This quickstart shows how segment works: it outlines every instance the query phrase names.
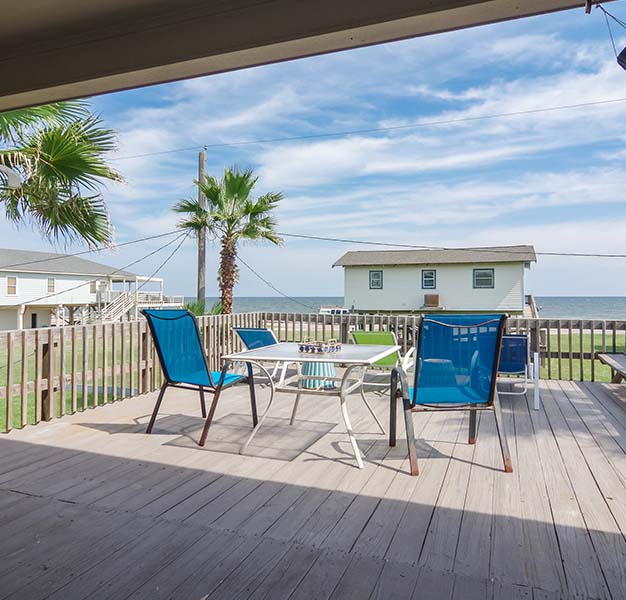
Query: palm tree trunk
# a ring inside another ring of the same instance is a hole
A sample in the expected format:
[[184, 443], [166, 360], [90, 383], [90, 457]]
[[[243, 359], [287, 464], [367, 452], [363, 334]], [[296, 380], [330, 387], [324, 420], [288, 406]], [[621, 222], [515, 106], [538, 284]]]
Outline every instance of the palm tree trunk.
[[238, 278], [238, 271], [236, 263], [237, 252], [236, 241], [230, 237], [226, 237], [221, 240], [220, 263], [220, 270], [218, 280], [223, 308], [223, 312], [226, 314], [232, 313], [233, 299], [233, 290]]

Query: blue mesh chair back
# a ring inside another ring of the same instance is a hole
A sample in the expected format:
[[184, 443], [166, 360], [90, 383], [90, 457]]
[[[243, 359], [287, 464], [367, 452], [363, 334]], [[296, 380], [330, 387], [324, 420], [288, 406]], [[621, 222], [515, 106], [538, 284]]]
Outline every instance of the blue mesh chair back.
[[529, 360], [529, 353], [528, 336], [521, 334], [507, 334], [502, 336], [502, 345], [498, 372], [504, 374], [525, 374], [526, 372]]
[[148, 322], [166, 379], [172, 382], [181, 382], [211, 387], [215, 385], [209, 372], [203, 350], [199, 332], [194, 315], [186, 309], [146, 309], [142, 311]]
[[416, 363], [414, 388], [411, 393], [413, 404], [425, 405], [448, 404], [483, 404], [492, 403], [493, 399], [501, 339], [506, 317], [498, 314], [478, 315], [425, 315], [422, 320], [418, 339], [418, 359]]
[[251, 350], [263, 347], [277, 344], [278, 342], [273, 332], [266, 328], [249, 328], [235, 327], [234, 330], [239, 336], [247, 350]]

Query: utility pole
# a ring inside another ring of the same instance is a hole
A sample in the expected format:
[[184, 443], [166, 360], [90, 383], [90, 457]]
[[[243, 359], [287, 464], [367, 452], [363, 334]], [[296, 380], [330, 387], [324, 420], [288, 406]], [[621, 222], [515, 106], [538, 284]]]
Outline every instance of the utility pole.
[[[206, 230], [202, 229], [198, 235], [198, 262], [197, 285], [197, 301], [204, 303], [206, 298]], [[199, 152], [198, 169], [198, 182], [204, 182], [205, 178], [206, 147]], [[206, 199], [199, 187], [198, 192], [198, 201], [202, 208], [206, 208]]]

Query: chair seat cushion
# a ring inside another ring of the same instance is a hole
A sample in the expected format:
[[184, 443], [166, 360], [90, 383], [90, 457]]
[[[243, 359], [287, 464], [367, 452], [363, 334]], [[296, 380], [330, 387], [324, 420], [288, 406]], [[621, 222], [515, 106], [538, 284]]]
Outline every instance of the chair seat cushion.
[[[409, 388], [411, 398], [413, 403], [418, 405], [427, 404], [466, 404], [470, 403], [483, 404], [487, 402], [470, 394], [470, 388], [464, 387], [440, 386], [438, 387], [424, 387], [419, 389], [419, 394], [415, 398], [415, 391], [413, 387]], [[461, 390], [466, 390], [466, 394]]]

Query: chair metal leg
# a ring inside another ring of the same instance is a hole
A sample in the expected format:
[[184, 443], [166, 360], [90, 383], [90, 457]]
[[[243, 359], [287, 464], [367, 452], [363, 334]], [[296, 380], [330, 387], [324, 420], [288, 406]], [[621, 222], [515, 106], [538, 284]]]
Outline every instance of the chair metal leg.
[[364, 403], [368, 409], [374, 419], [382, 434], [386, 434], [384, 427], [380, 421], [376, 414], [367, 400], [362, 386], [360, 389], [361, 396]]
[[363, 468], [362, 456], [355, 437], [353, 431], [346, 404], [346, 395], [345, 391], [348, 384], [351, 372], [356, 367], [352, 366], [353, 367], [348, 367], [344, 373], [340, 389], [340, 406], [343, 419], [346, 429], [353, 451], [356, 462], [359, 469]]
[[[291, 416], [290, 421], [290, 425], [293, 425], [295, 421], [301, 395], [299, 392], [296, 396]], [[298, 389], [301, 389], [302, 385], [301, 368], [300, 362], [296, 364], [297, 371], [298, 385]], [[281, 378], [281, 382], [284, 378], [284, 374]], [[285, 369], [287, 364], [285, 363]]]
[[[477, 415], [477, 411], [474, 409], [470, 409], [469, 422], [469, 433], [468, 444], [476, 444], [476, 435]], [[470, 406], [474, 407], [477, 405], [472, 405]]]
[[408, 452], [410, 465], [410, 472], [413, 477], [419, 475], [419, 471], [417, 459], [416, 444], [411, 407], [407, 403], [404, 407], [405, 428], [407, 439]]
[[247, 363], [248, 381], [250, 393], [251, 409], [252, 414], [253, 426], [254, 428], [258, 423], [258, 415], [256, 401], [256, 397], [253, 372], [253, 367], [251, 363]]
[[202, 418], [206, 419], [207, 415], [206, 408], [205, 395], [204, 390], [202, 386], [200, 386], [199, 389], [200, 400], [201, 406], [201, 410]]
[[290, 425], [293, 425], [295, 421], [298, 407], [301, 396], [299, 392], [296, 396], [290, 420]]
[[496, 427], [500, 443], [501, 450], [504, 466], [505, 473], [512, 473], [513, 471], [512, 462], [506, 434], [500, 403], [496, 392], [493, 405]]
[[[257, 363], [257, 365], [261, 371], [264, 371], [268, 378], [270, 389], [270, 397], [266, 408], [257, 424], [253, 427], [252, 431], [247, 439], [240, 449], [239, 453], [243, 454], [260, 428], [263, 424], [272, 405], [275, 394], [275, 386], [273, 380], [269, 376], [269, 372], [266, 371], [262, 364]], [[251, 364], [249, 368], [253, 368]], [[255, 410], [256, 412], [256, 405]]]
[[392, 372], [391, 376], [390, 397], [390, 406], [389, 429], [389, 447], [395, 447], [397, 435], [396, 433], [397, 411], [398, 385], [398, 376], [396, 372]]
[[206, 441], [207, 435], [215, 413], [219, 397], [223, 388], [219, 387], [215, 390], [214, 394], [207, 418], [206, 418], [202, 433], [199, 442], [199, 446], [204, 446]]
[[156, 403], [150, 420], [146, 431], [147, 435], [151, 433], [156, 420], [157, 415], [164, 396], [165, 391], [168, 386], [168, 382], [164, 382], [162, 386]]

